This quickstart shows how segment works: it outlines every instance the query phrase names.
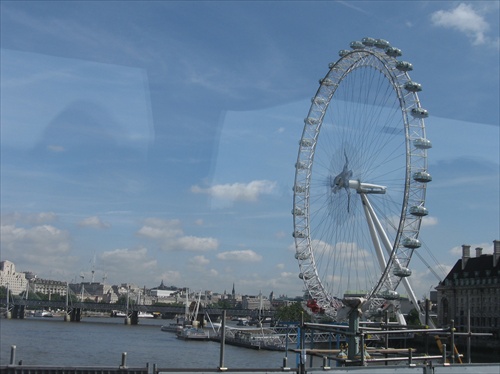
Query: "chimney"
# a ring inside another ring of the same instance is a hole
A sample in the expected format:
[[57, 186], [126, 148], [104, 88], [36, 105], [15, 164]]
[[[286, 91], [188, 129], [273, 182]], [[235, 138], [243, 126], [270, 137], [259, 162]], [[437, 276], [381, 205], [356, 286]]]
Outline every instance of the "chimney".
[[500, 240], [494, 240], [494, 244], [493, 261], [494, 261], [493, 265], [495, 268], [498, 264], [500, 259]]
[[483, 248], [479, 247], [477, 247], [475, 248], [476, 252], [476, 257], [480, 257], [482, 254], [482, 252]]
[[462, 245], [462, 270], [464, 270], [467, 262], [470, 257], [470, 245]]

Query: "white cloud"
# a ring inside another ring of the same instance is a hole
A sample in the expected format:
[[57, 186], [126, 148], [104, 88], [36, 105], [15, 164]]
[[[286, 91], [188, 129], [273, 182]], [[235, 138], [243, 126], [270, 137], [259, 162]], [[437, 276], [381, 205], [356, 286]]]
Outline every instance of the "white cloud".
[[110, 227], [112, 226], [108, 223], [104, 222], [97, 216], [93, 216], [85, 218], [77, 224], [81, 227], [85, 227], [101, 229], [105, 229]]
[[282, 231], [279, 231], [275, 233], [275, 237], [278, 239], [282, 239], [282, 238], [286, 237], [286, 232], [281, 230]]
[[435, 226], [438, 224], [438, 220], [436, 217], [426, 216], [424, 218], [423, 216], [421, 223], [422, 227], [426, 227]]
[[258, 262], [262, 260], [262, 256], [258, 254], [252, 250], [238, 250], [234, 251], [221, 252], [217, 254], [217, 258], [221, 260], [227, 261], [248, 262]]
[[147, 253], [147, 249], [143, 247], [136, 249], [115, 249], [110, 251], [106, 251], [101, 254], [100, 257], [102, 261], [107, 262], [115, 263], [143, 261]]
[[68, 279], [67, 271], [75, 263], [77, 259], [71, 255], [71, 239], [68, 232], [51, 225], [41, 225], [28, 228], [20, 227], [13, 224], [2, 225], [0, 229], [0, 245], [2, 249], [2, 258], [11, 261], [16, 264], [16, 268], [20, 271], [34, 271], [41, 278], [47, 277], [64, 279]]
[[449, 11], [441, 10], [434, 12], [431, 16], [432, 23], [436, 26], [458, 30], [468, 36], [472, 41], [473, 45], [482, 45], [488, 43], [489, 39], [486, 35], [490, 28], [490, 26], [483, 16], [479, 11], [475, 10], [472, 5], [464, 3], [460, 3], [453, 9]]
[[[471, 257], [475, 257], [476, 253], [475, 249], [477, 248], [481, 248], [483, 249], [482, 254], [492, 254], [493, 252], [493, 243], [484, 242], [486, 243], [481, 243], [473, 244], [463, 243], [466, 245], [470, 245], [470, 255]], [[463, 250], [462, 251], [462, 246], [456, 246], [452, 248], [448, 251], [448, 252], [456, 258], [461, 258]]]
[[99, 257], [99, 266], [106, 270], [109, 279], [129, 283], [136, 283], [140, 285], [148, 275], [156, 273], [158, 270], [158, 265], [156, 260], [148, 257], [148, 250], [143, 247], [134, 249], [124, 248], [103, 252]]
[[[439, 275], [443, 269], [438, 269], [419, 271], [412, 268], [412, 275], [408, 279], [411, 286], [413, 292], [418, 301], [430, 296], [429, 293], [438, 285], [439, 279], [433, 274], [435, 273]], [[407, 291], [401, 284], [397, 291], [402, 295], [407, 295]]]
[[[122, 281], [132, 281], [135, 279], [141, 279], [145, 278], [145, 275], [157, 270], [158, 265], [155, 259], [148, 258], [148, 252], [147, 248], [142, 247], [137, 249], [121, 248], [103, 252], [99, 257], [99, 265], [108, 270], [108, 274], [111, 278], [118, 279]], [[127, 274], [127, 275], [125, 280], [123, 274]]]
[[137, 235], [151, 239], [159, 243], [161, 249], [167, 251], [175, 250], [188, 251], [208, 251], [218, 249], [219, 243], [217, 239], [210, 237], [201, 237], [184, 235], [184, 233], [181, 227], [181, 222], [178, 220], [163, 220], [155, 218], [146, 219], [145, 225], [139, 229]]
[[70, 252], [69, 235], [67, 232], [50, 225], [44, 225], [27, 228], [17, 227], [14, 225], [2, 225], [0, 238], [2, 246], [2, 250], [3, 254], [9, 253], [14, 254], [18, 253], [25, 258], [31, 254], [35, 256], [39, 255], [41, 258], [47, 255], [62, 255]]
[[163, 280], [165, 284], [175, 285], [181, 278], [181, 274], [179, 271], [173, 270], [169, 270], [164, 272], [158, 277], [156, 278], [160, 281], [162, 281]]
[[181, 250], [192, 251], [204, 251], [213, 250], [217, 249], [219, 244], [217, 239], [209, 237], [184, 236], [179, 238], [175, 242], [177, 248]]
[[47, 151], [48, 150], [55, 153], [60, 153], [65, 151], [65, 148], [63, 146], [57, 145], [48, 145], [47, 147]]
[[180, 227], [180, 220], [165, 220], [154, 218], [149, 218], [145, 220], [145, 225], [138, 231], [138, 235], [150, 238], [152, 239], [163, 240], [174, 238], [183, 235], [183, 231]]
[[210, 269], [209, 274], [212, 277], [217, 277], [219, 275], [218, 271], [214, 269]]
[[205, 257], [206, 256], [200, 255], [199, 256], [195, 256], [189, 260], [189, 263], [194, 266], [202, 266], [206, 265], [210, 263], [210, 260]]
[[196, 185], [191, 187], [191, 192], [198, 194], [206, 194], [214, 198], [223, 200], [252, 202], [258, 200], [261, 195], [273, 193], [276, 188], [277, 184], [276, 182], [265, 180], [258, 180], [246, 183], [221, 184], [206, 188], [202, 188]]
[[10, 224], [13, 225], [18, 222], [25, 223], [31, 225], [41, 225], [53, 222], [57, 220], [57, 215], [53, 212], [44, 212], [27, 214], [16, 212], [6, 214], [2, 215], [1, 220], [2, 224], [6, 225]]

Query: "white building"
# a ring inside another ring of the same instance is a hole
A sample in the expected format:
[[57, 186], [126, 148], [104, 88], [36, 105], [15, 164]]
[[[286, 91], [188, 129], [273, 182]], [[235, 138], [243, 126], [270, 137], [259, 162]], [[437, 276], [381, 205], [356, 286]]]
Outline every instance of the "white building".
[[34, 278], [29, 281], [30, 285], [30, 292], [41, 293], [48, 295], [53, 295], [58, 294], [61, 296], [65, 296], [67, 292], [67, 288], [68, 286], [66, 282], [51, 280], [36, 278]]
[[161, 298], [166, 298], [170, 297], [174, 294], [178, 292], [179, 291], [173, 290], [168, 290], [156, 289], [152, 289], [150, 292], [150, 293], [152, 297]]
[[28, 280], [26, 278], [24, 273], [20, 273], [16, 272], [14, 263], [7, 261], [2, 261], [0, 264], [0, 286], [8, 287], [10, 291], [13, 295], [18, 295], [27, 289]]
[[247, 295], [242, 297], [242, 309], [257, 310], [269, 310], [271, 309], [271, 305], [270, 300], [260, 295], [256, 296], [247, 296]]

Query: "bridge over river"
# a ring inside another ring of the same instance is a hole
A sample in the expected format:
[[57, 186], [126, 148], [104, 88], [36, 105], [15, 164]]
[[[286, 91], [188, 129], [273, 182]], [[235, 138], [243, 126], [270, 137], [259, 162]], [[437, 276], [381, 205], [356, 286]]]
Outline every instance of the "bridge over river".
[[[29, 309], [34, 310], [50, 309], [51, 310], [65, 310], [70, 317], [70, 321], [79, 321], [83, 311], [102, 312], [111, 314], [114, 312], [122, 312], [132, 319], [132, 324], [136, 324], [139, 313], [147, 313], [160, 314], [162, 318], [171, 319], [178, 315], [184, 315], [185, 311], [185, 306], [146, 305], [129, 304], [128, 308], [123, 304], [84, 302], [80, 302], [67, 304], [63, 301], [33, 300], [26, 300], [20, 299], [10, 303], [7, 312], [10, 313], [11, 318], [24, 318], [25, 311]], [[199, 315], [207, 315], [211, 320], [215, 320], [221, 316], [225, 310], [228, 316], [235, 317], [257, 317], [258, 315], [263, 318], [273, 318], [275, 311], [265, 310], [260, 311], [256, 310], [240, 309], [227, 309], [208, 307], [200, 307], [199, 311]]]

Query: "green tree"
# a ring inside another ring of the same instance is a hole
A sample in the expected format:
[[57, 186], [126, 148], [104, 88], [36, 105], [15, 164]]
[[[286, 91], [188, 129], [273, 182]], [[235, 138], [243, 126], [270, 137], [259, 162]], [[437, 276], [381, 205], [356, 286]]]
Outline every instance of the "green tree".
[[0, 286], [0, 303], [4, 304], [6, 302], [7, 296], [7, 288], [3, 286]]
[[416, 326], [417, 325], [421, 325], [418, 312], [414, 307], [408, 314], [406, 318], [407, 324]]
[[230, 304], [229, 300], [218, 300], [218, 302], [213, 305], [213, 307], [223, 309], [229, 309], [231, 308], [231, 304]]
[[283, 305], [279, 307], [276, 312], [276, 319], [285, 322], [291, 322], [300, 323], [304, 317], [304, 322], [310, 322], [311, 319], [309, 314], [305, 312], [302, 307], [301, 302], [298, 301], [288, 306]]
[[125, 295], [120, 295], [116, 301], [115, 304], [125, 305], [126, 304], [127, 296]]

